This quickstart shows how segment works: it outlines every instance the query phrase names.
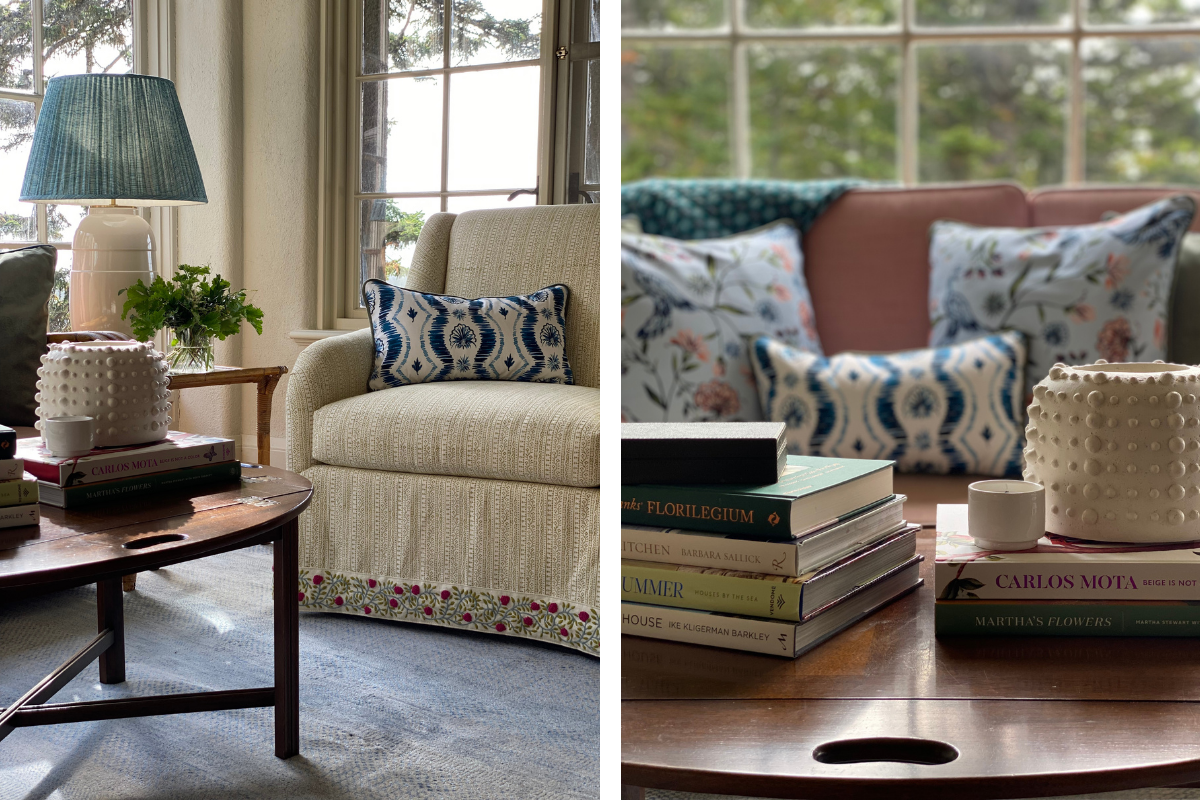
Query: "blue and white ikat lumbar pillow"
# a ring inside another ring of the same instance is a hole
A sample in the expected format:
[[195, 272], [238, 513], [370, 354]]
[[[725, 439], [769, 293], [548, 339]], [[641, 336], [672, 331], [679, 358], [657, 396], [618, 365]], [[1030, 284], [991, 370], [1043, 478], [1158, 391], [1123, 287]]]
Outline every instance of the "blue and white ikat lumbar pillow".
[[552, 285], [529, 295], [471, 299], [412, 291], [377, 280], [368, 280], [361, 287], [375, 342], [374, 364], [368, 384], [371, 391], [424, 382], [463, 380], [494, 380], [573, 384], [566, 352], [565, 313], [570, 290], [564, 285]]
[[846, 353], [827, 358], [763, 337], [755, 341], [752, 361], [765, 419], [785, 422], [790, 453], [847, 458], [891, 459], [901, 472], [1021, 476], [1024, 418], [1024, 367], [1027, 355], [1024, 335], [1009, 331], [946, 347], [915, 350], [883, 355]]

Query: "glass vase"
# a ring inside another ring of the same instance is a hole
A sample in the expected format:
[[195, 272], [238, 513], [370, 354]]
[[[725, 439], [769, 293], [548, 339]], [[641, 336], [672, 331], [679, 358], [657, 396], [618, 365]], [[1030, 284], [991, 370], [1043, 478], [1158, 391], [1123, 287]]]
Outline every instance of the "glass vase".
[[214, 365], [214, 347], [212, 338], [207, 332], [191, 329], [175, 329], [173, 333], [172, 347], [167, 359], [169, 372], [175, 374], [201, 373], [211, 371]]

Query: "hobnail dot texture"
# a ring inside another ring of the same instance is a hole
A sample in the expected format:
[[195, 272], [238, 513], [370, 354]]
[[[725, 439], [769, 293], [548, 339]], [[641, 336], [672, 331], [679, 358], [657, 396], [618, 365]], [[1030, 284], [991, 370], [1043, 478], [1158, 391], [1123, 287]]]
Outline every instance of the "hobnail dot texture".
[[57, 416], [92, 416], [95, 420], [95, 447], [148, 443], [164, 438], [168, 429], [170, 409], [167, 366], [162, 355], [148, 343], [130, 342], [114, 342], [98, 346], [76, 343], [53, 344], [41, 358], [42, 366], [38, 369], [37, 394], [38, 430], [42, 419]]
[[1042, 484], [1046, 487], [1047, 531], [1080, 539], [1126, 542], [1171, 542], [1200, 540], [1200, 368], [1165, 364], [1110, 364], [1098, 362], [1089, 369], [1056, 364], [1034, 390], [1026, 430], [1024, 479]]

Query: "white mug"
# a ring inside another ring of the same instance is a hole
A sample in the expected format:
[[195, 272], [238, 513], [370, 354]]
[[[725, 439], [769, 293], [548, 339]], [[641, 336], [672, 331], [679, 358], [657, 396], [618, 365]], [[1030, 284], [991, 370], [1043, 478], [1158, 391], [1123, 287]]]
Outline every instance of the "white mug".
[[971, 483], [968, 488], [968, 531], [978, 547], [989, 550], [1022, 550], [1034, 547], [1046, 531], [1045, 508], [1045, 488], [1040, 484], [1017, 480], [990, 480]]
[[46, 447], [54, 456], [63, 458], [87, 455], [93, 448], [95, 423], [92, 416], [59, 416], [41, 420], [41, 430]]

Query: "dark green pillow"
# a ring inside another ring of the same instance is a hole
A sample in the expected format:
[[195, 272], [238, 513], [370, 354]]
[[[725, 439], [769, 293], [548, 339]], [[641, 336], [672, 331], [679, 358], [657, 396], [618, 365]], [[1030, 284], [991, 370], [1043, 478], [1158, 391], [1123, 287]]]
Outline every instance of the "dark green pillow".
[[1167, 358], [1170, 362], [1191, 365], [1200, 364], [1200, 233], [1187, 233], [1182, 239], [1173, 283], [1168, 331], [1168, 347]]
[[0, 253], [0, 380], [4, 381], [0, 394], [0, 424], [12, 426], [32, 426], [36, 419], [36, 403], [34, 399], [40, 357], [47, 349], [48, 301], [53, 284], [57, 252], [53, 246], [39, 245]]

